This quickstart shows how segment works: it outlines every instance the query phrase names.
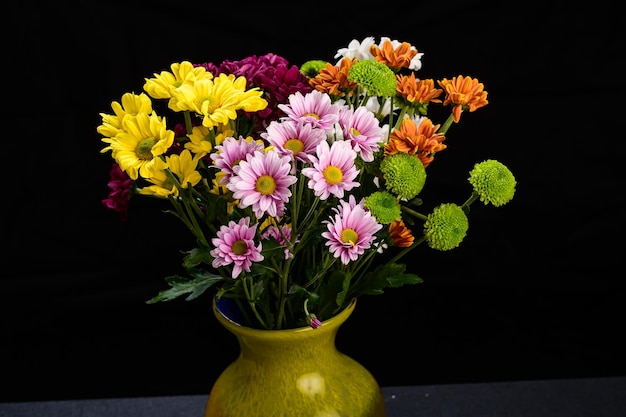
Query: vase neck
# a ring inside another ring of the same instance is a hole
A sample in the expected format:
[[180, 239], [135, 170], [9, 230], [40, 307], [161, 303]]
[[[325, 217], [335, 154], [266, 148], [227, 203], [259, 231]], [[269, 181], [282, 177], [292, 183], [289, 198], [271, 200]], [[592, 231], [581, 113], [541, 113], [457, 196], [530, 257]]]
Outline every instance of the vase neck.
[[284, 330], [272, 331], [274, 330], [261, 331], [257, 334], [253, 335], [247, 334], [242, 335], [234, 332], [237, 337], [240, 348], [241, 356], [245, 358], [266, 358], [275, 357], [279, 358], [296, 357], [318, 357], [321, 353], [328, 354], [332, 354], [337, 351], [335, 341], [338, 327], [329, 327], [325, 329], [322, 327], [315, 329], [302, 329]]

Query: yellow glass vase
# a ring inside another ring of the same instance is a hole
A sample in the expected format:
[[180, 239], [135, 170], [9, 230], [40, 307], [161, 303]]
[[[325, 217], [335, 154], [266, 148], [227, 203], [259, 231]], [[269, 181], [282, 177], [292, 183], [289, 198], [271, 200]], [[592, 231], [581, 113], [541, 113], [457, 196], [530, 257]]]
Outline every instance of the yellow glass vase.
[[240, 325], [223, 314], [214, 301], [213, 309], [218, 321], [237, 337], [240, 349], [239, 357], [223, 371], [212, 387], [205, 410], [205, 417], [344, 417], [385, 417], [384, 400], [378, 383], [365, 367], [336, 348], [335, 341], [337, 331], [354, 310], [356, 303], [356, 298], [337, 316], [323, 322], [321, 327], [314, 329], [310, 327], [282, 330], [259, 330]]

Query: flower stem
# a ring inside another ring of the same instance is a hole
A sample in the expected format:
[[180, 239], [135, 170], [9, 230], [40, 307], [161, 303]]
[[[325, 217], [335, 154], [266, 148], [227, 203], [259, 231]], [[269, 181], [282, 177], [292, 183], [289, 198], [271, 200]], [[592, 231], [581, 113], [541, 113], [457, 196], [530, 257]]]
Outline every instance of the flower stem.
[[471, 195], [462, 205], [462, 207], [468, 207], [475, 201], [479, 198], [479, 194], [477, 192], [473, 191]]
[[185, 127], [188, 134], [192, 134], [193, 128], [191, 120], [191, 115], [190, 111], [184, 111], [183, 113], [184, 115]]
[[451, 126], [454, 120], [454, 117], [452, 113], [451, 113], [448, 118], [440, 128], [436, 133], [445, 134], [447, 131]]
[[267, 328], [266, 324], [261, 315], [258, 311], [256, 307], [256, 302], [252, 299], [251, 294], [250, 288], [247, 286], [250, 285], [251, 287], [255, 284], [249, 276], [245, 276], [243, 279], [243, 284], [242, 286], [246, 296], [248, 303], [254, 314], [257, 319], [263, 328]]
[[389, 262], [390, 263], [394, 263], [396, 262], [402, 258], [408, 253], [415, 248], [425, 241], [425, 237], [423, 236], [422, 235], [419, 239], [415, 240], [413, 244], [410, 246], [405, 248], [401, 251], [396, 254]]
[[401, 206], [401, 210], [411, 215], [424, 221], [425, 221], [428, 219], [426, 215], [424, 215], [405, 206]]

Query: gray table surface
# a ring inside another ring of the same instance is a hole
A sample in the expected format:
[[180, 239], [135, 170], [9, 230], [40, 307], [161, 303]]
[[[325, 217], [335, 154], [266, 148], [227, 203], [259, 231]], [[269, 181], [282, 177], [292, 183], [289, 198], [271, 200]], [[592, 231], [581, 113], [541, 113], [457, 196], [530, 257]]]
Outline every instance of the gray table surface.
[[[626, 377], [617, 377], [526, 381], [416, 386], [382, 387], [388, 417], [584, 417], [626, 417]], [[203, 416], [207, 395], [191, 395], [186, 396], [95, 399], [7, 403], [0, 403], [0, 417], [85, 417], [140, 416], [195, 417]]]

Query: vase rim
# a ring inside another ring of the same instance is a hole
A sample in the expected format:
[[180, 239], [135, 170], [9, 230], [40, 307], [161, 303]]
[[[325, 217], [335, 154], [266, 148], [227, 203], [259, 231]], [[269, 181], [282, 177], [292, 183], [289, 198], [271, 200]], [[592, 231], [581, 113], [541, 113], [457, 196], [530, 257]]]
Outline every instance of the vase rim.
[[[304, 326], [295, 328], [277, 329], [268, 330], [249, 327], [241, 324], [227, 316], [221, 311], [217, 305], [217, 301], [218, 297], [214, 297], [212, 304], [213, 310], [216, 317], [226, 328], [230, 327], [235, 328], [239, 331], [249, 332], [250, 334], [268, 332], [266, 331], [291, 333], [296, 332], [304, 332], [315, 331], [315, 329], [309, 326]], [[358, 299], [355, 296], [344, 309], [334, 316], [326, 320], [322, 321], [322, 327], [337, 327], [344, 323], [354, 310]]]

